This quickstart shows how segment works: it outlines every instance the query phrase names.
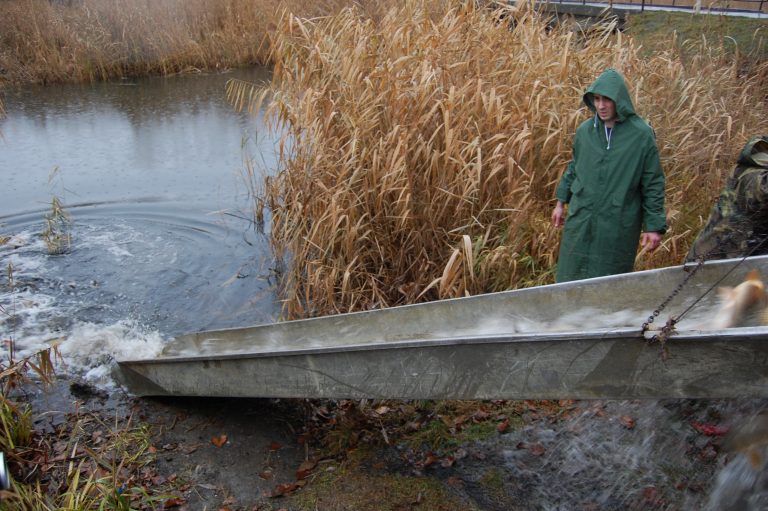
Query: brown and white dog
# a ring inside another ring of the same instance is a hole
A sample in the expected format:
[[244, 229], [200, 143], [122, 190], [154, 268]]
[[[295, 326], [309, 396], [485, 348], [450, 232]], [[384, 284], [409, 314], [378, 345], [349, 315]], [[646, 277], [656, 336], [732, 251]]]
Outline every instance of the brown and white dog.
[[[717, 289], [721, 300], [721, 305], [709, 328], [720, 329], [744, 326], [745, 320], [752, 314], [765, 308], [768, 301], [764, 284], [756, 269], [748, 273], [743, 282], [734, 287], [721, 287]], [[760, 321], [765, 324], [766, 314], [763, 310]]]

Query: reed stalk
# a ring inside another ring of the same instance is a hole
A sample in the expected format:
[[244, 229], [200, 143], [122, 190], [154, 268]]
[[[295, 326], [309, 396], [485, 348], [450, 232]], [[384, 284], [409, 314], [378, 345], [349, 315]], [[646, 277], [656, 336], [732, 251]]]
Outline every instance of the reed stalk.
[[271, 87], [262, 91], [234, 81], [228, 95], [234, 104], [255, 106], [265, 101], [271, 121], [286, 133], [277, 174], [265, 181], [263, 202], [272, 213], [272, 240], [277, 256], [290, 261], [283, 280], [284, 317], [295, 318], [377, 308], [496, 291], [552, 282], [560, 233], [549, 225], [554, 189], [571, 156], [570, 145], [576, 128], [589, 114], [579, 101], [585, 88], [607, 67], [617, 68], [626, 76], [636, 109], [655, 129], [666, 176], [670, 230], [660, 250], [639, 259], [638, 270], [680, 263], [746, 138], [768, 129], [768, 117], [758, 74], [744, 75], [737, 66], [722, 59], [717, 48], [702, 44], [696, 57], [683, 62], [676, 43], [648, 55], [608, 19], [583, 32], [565, 24], [556, 25], [524, 4], [492, 11], [449, 2], [408, 0], [376, 19], [352, 7], [336, 15], [311, 20], [286, 14], [271, 35], [275, 71]]
[[41, 235], [46, 246], [48, 254], [53, 255], [58, 255], [68, 252], [71, 246], [71, 218], [64, 208], [58, 197], [54, 197], [51, 202], [51, 208], [45, 219], [45, 228]]

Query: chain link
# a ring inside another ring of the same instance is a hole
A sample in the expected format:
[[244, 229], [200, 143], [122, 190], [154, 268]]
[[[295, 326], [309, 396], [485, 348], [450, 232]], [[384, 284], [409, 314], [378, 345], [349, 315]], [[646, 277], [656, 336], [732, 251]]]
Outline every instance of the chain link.
[[[642, 325], [641, 333], [643, 334], [650, 329], [650, 326], [666, 307], [680, 292], [685, 287], [689, 281], [715, 252], [722, 249], [732, 236], [731, 232], [722, 237], [718, 237], [717, 242], [714, 247], [696, 259], [696, 263], [694, 267], [684, 265], [683, 270], [689, 273], [676, 287]], [[758, 247], [755, 247], [736, 265], [712, 286], [700, 296], [697, 300], [677, 317], [671, 316], [667, 321], [664, 326], [660, 328], [658, 333], [653, 335], [648, 341], [649, 344], [659, 342], [663, 358], [668, 357], [668, 352], [666, 343], [675, 331], [675, 326], [688, 311], [697, 303], [716, 285], [729, 274], [737, 266]], [[765, 237], [757, 246], [759, 247], [766, 239]]]
[[[649, 330], [650, 326], [672, 300], [676, 297], [689, 281], [705, 263], [706, 257], [713, 252], [709, 253], [698, 257], [696, 265], [692, 268], [685, 266], [682, 268], [689, 273], [676, 287], [668, 297], [652, 313], [644, 324], [643, 322], [641, 332], [644, 333]], [[680, 320], [671, 315], [666, 323], [659, 331], [659, 333], [653, 335], [649, 341], [650, 345], [658, 341], [664, 360], [668, 355], [666, 343], [669, 338], [674, 332], [676, 323]]]

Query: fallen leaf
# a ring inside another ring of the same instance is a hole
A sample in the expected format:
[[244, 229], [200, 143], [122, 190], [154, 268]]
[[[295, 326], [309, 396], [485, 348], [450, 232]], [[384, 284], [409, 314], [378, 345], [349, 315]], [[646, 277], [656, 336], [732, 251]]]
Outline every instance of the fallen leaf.
[[540, 456], [544, 454], [545, 453], [545, 449], [542, 445], [537, 443], [529, 447], [528, 450], [532, 455], [536, 456]]
[[272, 441], [269, 448], [270, 450], [274, 451], [278, 450], [282, 448], [282, 444], [278, 443], [280, 442]]
[[174, 497], [176, 498], [167, 499], [163, 505], [164, 509], [167, 509], [184, 505], [186, 503], [186, 499], [185, 499], [181, 497]]
[[297, 489], [299, 485], [292, 483], [285, 483], [283, 484], [277, 485], [269, 495], [270, 498], [280, 497], [288, 495]]
[[459, 416], [454, 418], [452, 423], [456, 426], [460, 426], [464, 424], [468, 419], [469, 418], [465, 415], [461, 415]]
[[227, 435], [219, 435], [221, 436], [211, 438], [211, 442], [217, 447], [220, 448], [227, 443]]
[[721, 436], [727, 434], [729, 430], [727, 427], [722, 427], [703, 423], [695, 421], [691, 421], [691, 426], [700, 433], [706, 436]]
[[316, 461], [309, 460], [305, 460], [300, 466], [296, 473], [297, 479], [301, 480], [306, 478], [316, 466]]
[[658, 496], [658, 491], [655, 487], [651, 486], [650, 486], [643, 488], [642, 492], [644, 500], [654, 500], [659, 497]]
[[455, 458], [452, 456], [447, 456], [441, 460], [441, 466], [444, 468], [449, 468], [453, 466], [455, 462]]
[[632, 417], [628, 416], [625, 415], [620, 418], [620, 421], [623, 426], [628, 429], [633, 429], [635, 426], [635, 421]]
[[264, 480], [271, 480], [273, 476], [273, 474], [271, 470], [266, 470], [259, 473], [259, 477]]
[[500, 433], [506, 433], [509, 428], [509, 419], [505, 419], [505, 420], [497, 425], [497, 431]]
[[459, 489], [463, 489], [464, 485], [465, 484], [463, 480], [457, 477], [453, 476], [452, 476], [447, 479], [447, 484], [448, 484], [453, 487]]
[[374, 411], [379, 415], [383, 415], [390, 411], [390, 408], [387, 406], [380, 406]]
[[423, 467], [427, 467], [435, 463], [439, 459], [432, 453], [428, 453], [423, 463]]

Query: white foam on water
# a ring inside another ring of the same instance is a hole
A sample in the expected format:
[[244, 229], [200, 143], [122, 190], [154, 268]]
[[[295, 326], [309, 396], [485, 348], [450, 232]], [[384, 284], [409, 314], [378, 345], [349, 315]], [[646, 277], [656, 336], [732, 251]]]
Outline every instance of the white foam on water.
[[[0, 336], [3, 341], [14, 340], [16, 355], [23, 357], [48, 346], [47, 340], [57, 335], [46, 328], [41, 328], [50, 317], [55, 307], [55, 299], [48, 295], [24, 289], [0, 294]], [[0, 354], [7, 358], [8, 347], [4, 345], [0, 349]]]
[[[78, 377], [100, 388], [115, 387], [111, 374], [117, 360], [124, 358], [153, 358], [160, 353], [164, 341], [159, 332], [144, 327], [135, 321], [126, 319], [109, 324], [100, 324], [71, 320], [73, 315], [70, 308], [83, 306], [76, 302], [66, 305], [49, 293], [50, 289], [41, 283], [54, 270], [42, 238], [30, 229], [16, 234], [0, 248], [3, 274], [0, 279], [0, 357], [5, 361], [12, 357], [16, 362], [56, 345], [64, 363], [57, 366], [57, 372]], [[117, 260], [134, 256], [125, 247], [126, 237], [136, 232], [127, 227], [107, 230], [86, 227], [77, 247], [85, 250], [102, 246]], [[63, 284], [65, 294], [68, 286], [75, 287], [78, 283]]]
[[90, 323], [77, 323], [59, 346], [59, 351], [63, 358], [69, 374], [75, 374], [97, 387], [108, 387], [115, 386], [110, 374], [118, 360], [131, 359], [153, 359], [161, 352], [164, 342], [159, 332], [146, 330], [134, 321], [123, 320], [111, 325], [98, 325]]
[[95, 248], [100, 248], [105, 250], [117, 260], [133, 258], [136, 255], [127, 248], [131, 243], [143, 241], [141, 235], [134, 228], [128, 225], [120, 223], [115, 223], [110, 225], [109, 229], [105, 229], [101, 226], [78, 226], [89, 230], [78, 241], [78, 248], [82, 250], [91, 250]]

